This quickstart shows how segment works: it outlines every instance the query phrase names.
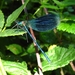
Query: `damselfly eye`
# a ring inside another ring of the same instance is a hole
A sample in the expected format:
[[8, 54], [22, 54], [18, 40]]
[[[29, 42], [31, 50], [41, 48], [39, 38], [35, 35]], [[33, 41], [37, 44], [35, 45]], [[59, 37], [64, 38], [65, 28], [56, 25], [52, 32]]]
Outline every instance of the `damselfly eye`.
[[35, 19], [28, 21], [28, 26], [29, 26], [34, 30], [43, 32], [44, 31], [52, 30], [54, 28], [60, 23], [60, 19], [58, 15], [54, 14], [50, 14], [43, 16], [36, 19]]

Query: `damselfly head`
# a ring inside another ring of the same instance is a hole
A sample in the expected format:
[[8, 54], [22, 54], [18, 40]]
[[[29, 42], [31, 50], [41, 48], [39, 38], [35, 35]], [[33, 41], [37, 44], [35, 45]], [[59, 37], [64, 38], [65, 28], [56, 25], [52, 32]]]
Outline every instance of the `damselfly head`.
[[39, 18], [28, 21], [27, 25], [29, 26], [27, 27], [30, 27], [34, 30], [38, 31], [43, 32], [54, 29], [60, 22], [60, 19], [58, 14], [50, 13], [50, 14], [40, 17]]
[[23, 26], [26, 25], [27, 21], [20, 21], [22, 22], [17, 22], [17, 25]]

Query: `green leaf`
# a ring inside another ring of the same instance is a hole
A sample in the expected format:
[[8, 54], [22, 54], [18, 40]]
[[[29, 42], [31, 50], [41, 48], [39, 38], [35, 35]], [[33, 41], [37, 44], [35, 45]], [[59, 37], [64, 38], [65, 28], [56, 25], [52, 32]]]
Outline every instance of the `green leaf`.
[[36, 2], [36, 3], [40, 1], [38, 0], [31, 0], [31, 2]]
[[32, 44], [28, 47], [27, 51], [28, 53], [32, 53], [35, 52], [34, 45]]
[[53, 9], [61, 9], [56, 6], [52, 5], [51, 5], [48, 3], [44, 4], [42, 4], [41, 7]]
[[26, 32], [20, 29], [21, 30], [17, 29], [7, 29], [2, 32], [0, 32], [0, 37], [6, 37], [10, 36], [23, 35], [25, 32], [26, 34]]
[[47, 54], [49, 57], [51, 61], [49, 64], [43, 55], [42, 54], [42, 59], [45, 61], [42, 62], [42, 66], [43, 72], [51, 70], [54, 70], [58, 68], [63, 67], [69, 64], [71, 60], [72, 61], [75, 60], [75, 50], [74, 45], [71, 45], [67, 48], [61, 47], [54, 45], [52, 47], [51, 45], [47, 53]]
[[75, 5], [75, 0], [66, 0], [62, 2], [64, 3], [62, 4], [65, 4], [65, 6]]
[[75, 0], [67, 0], [61, 1], [61, 2], [57, 0], [53, 0], [55, 4], [56, 3], [59, 7], [64, 7], [72, 5], [75, 5]]
[[2, 63], [3, 62], [4, 67], [6, 71], [9, 75], [31, 75], [30, 71], [27, 70], [27, 64], [24, 62], [21, 63], [17, 62], [5, 61], [3, 59]]
[[56, 3], [58, 6], [63, 7], [65, 6], [65, 3], [64, 5], [62, 0], [61, 2], [57, 0], [53, 0], [55, 4]]
[[21, 54], [21, 56], [23, 56], [34, 53], [35, 51], [33, 43], [29, 45], [26, 51]]
[[65, 18], [64, 17], [63, 21], [69, 21], [67, 20], [75, 21], [75, 15], [71, 14], [68, 12], [64, 12], [63, 15]]
[[50, 0], [41, 0], [43, 1], [40, 0], [42, 4], [43, 3], [46, 3]]
[[75, 22], [74, 21], [70, 22], [71, 21], [67, 22], [63, 22], [56, 28], [59, 30], [66, 31], [66, 32], [75, 34]]
[[12, 44], [5, 47], [13, 53], [13, 54], [17, 55], [21, 53], [22, 53], [23, 49], [20, 45], [16, 44]]
[[8, 75], [6, 73], [3, 65], [1, 59], [0, 60], [0, 75]]
[[9, 15], [6, 21], [6, 25], [4, 26], [8, 27], [12, 25], [10, 24], [15, 21], [23, 10], [26, 6], [29, 1], [30, 0], [26, 0], [26, 2], [21, 6], [17, 9], [11, 14]]
[[4, 25], [4, 16], [1, 10], [0, 11], [0, 31], [1, 31]]

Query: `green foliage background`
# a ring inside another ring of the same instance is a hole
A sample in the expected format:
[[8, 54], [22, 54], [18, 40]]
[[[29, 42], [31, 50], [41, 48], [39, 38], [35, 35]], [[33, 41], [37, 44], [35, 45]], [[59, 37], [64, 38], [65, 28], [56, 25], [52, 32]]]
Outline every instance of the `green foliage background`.
[[[37, 71], [37, 67], [35, 51], [31, 38], [30, 38], [28, 34], [28, 42], [27, 44], [27, 39], [25, 35], [28, 32], [26, 32], [21, 29], [17, 29], [19, 28], [13, 29], [12, 27], [16, 24], [15, 21], [20, 21], [30, 19], [28, 20], [35, 18], [45, 15], [44, 7], [45, 8], [47, 8], [48, 12], [54, 12], [59, 13], [60, 17], [60, 25], [58, 25], [56, 29], [46, 32], [38, 32], [34, 31], [38, 42], [39, 42], [40, 46], [45, 52], [48, 56], [50, 58], [51, 62], [49, 64], [41, 52], [39, 50], [41, 58], [42, 68], [44, 75], [61, 75], [60, 72], [61, 67], [64, 67], [62, 68], [63, 70], [65, 75], [75, 75], [75, 74], [69, 64], [71, 61], [75, 62], [74, 60], [75, 60], [75, 25], [75, 0], [25, 0], [25, 1], [24, 5], [22, 5], [20, 0], [1, 0], [0, 3], [0, 56], [1, 58], [0, 65], [2, 65], [4, 66], [0, 67], [0, 75], [32, 75], [36, 73]], [[28, 13], [24, 13], [23, 9], [25, 8], [26, 7]]]

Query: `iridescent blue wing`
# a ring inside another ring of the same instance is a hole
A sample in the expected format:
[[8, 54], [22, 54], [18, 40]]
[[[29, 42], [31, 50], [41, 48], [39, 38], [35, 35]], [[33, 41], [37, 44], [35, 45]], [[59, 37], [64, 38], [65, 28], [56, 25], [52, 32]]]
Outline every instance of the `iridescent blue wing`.
[[35, 19], [28, 21], [27, 25], [29, 26], [27, 27], [30, 27], [34, 30], [43, 32], [44, 31], [52, 30], [54, 28], [60, 23], [60, 19], [58, 15], [54, 14], [50, 14], [43, 16], [36, 19]]

